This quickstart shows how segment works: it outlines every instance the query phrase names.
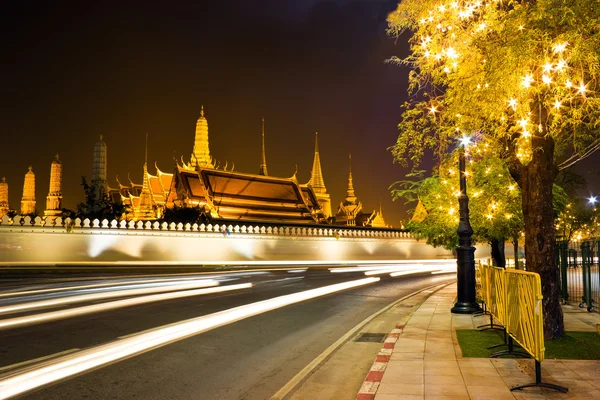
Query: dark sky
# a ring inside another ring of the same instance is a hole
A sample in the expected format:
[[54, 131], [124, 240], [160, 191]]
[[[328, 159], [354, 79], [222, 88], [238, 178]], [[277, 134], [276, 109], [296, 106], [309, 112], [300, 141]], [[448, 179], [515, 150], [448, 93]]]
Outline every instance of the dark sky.
[[100, 133], [108, 145], [108, 176], [115, 187], [117, 174], [124, 183], [129, 172], [133, 180], [141, 183], [145, 131], [149, 136], [149, 165], [156, 161], [163, 171], [173, 172], [173, 157], [189, 159], [193, 144], [196, 121], [202, 104], [208, 118], [211, 154], [222, 164], [234, 162], [237, 171], [255, 173], [259, 169], [261, 117], [265, 116], [267, 160], [270, 175], [290, 177], [298, 164], [298, 180], [307, 182], [312, 165], [315, 131], [319, 131], [323, 174], [335, 211], [347, 188], [348, 153], [352, 153], [354, 182], [357, 195], [367, 210], [378, 208], [380, 199], [388, 222], [398, 227], [405, 205], [392, 202], [387, 187], [405, 174], [385, 148], [395, 142], [401, 105], [406, 95], [407, 70], [384, 63], [387, 58], [405, 51], [406, 44], [397, 44], [385, 35], [385, 17], [398, 3], [394, 0], [331, 1], [319, 0], [141, 2], [127, 1], [78, 2], [6, 0], [0, 8], [1, 84], [0, 119], [3, 140], [0, 173], [9, 183], [10, 206], [19, 210], [24, 174], [31, 163], [36, 174], [37, 209], [43, 211], [48, 187], [50, 162], [58, 151], [63, 162], [64, 207], [73, 208], [84, 198], [79, 177], [91, 174], [92, 148]]

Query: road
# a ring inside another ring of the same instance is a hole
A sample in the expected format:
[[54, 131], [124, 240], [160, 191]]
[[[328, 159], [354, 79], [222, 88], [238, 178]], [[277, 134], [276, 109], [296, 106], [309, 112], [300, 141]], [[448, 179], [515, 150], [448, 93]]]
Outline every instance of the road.
[[[396, 300], [419, 289], [454, 279], [452, 274], [417, 273], [406, 266], [413, 273], [392, 278], [388, 273], [374, 273], [382, 280], [288, 305], [275, 305], [273, 310], [185, 336], [190, 337], [164, 345], [164, 342], [112, 362], [102, 362], [98, 345], [119, 343], [124, 340], [137, 340], [139, 332], [151, 330], [147, 335], [159, 334], [156, 328], [204, 316], [209, 319], [212, 314], [278, 297], [365, 279], [364, 271], [332, 273], [329, 269], [309, 270], [302, 269], [241, 273], [166, 275], [146, 277], [92, 277], [72, 279], [49, 277], [10, 282], [0, 294], [0, 398], [6, 398], [7, 384], [43, 367], [52, 368], [60, 362], [78, 357], [83, 349], [91, 349], [90, 360], [99, 364], [81, 373], [66, 372], [66, 379], [48, 382], [23, 393], [18, 398], [38, 399], [268, 399], [325, 349], [370, 315]], [[236, 290], [206, 294], [202, 291], [230, 289]], [[142, 298], [148, 300], [139, 305], [127, 303]], [[166, 300], [160, 296], [186, 296]], [[36, 380], [29, 378], [24, 380], [30, 385]], [[127, 351], [136, 345], [126, 344]], [[389, 267], [379, 266], [382, 272]]]

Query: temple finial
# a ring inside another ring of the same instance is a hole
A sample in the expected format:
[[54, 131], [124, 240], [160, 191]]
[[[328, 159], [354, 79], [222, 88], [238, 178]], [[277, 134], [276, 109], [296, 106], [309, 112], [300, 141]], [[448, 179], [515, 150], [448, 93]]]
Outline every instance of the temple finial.
[[319, 152], [318, 141], [318, 132], [315, 132], [315, 153], [318, 153]]
[[103, 140], [103, 136], [101, 133], [99, 136], [99, 140], [102, 141]]
[[259, 171], [259, 175], [262, 175], [267, 176], [268, 174], [266, 162], [265, 140], [265, 130], [264, 117], [262, 117], [262, 132], [261, 136], [262, 140], [262, 147], [261, 162]]
[[201, 105], [201, 112], [200, 116], [203, 117], [204, 117], [204, 112], [203, 105]]
[[349, 172], [351, 176], [352, 172], [352, 167], [351, 163], [352, 163], [351, 153], [349, 153]]
[[148, 132], [146, 132], [145, 137], [145, 165], [147, 165], [148, 146]]

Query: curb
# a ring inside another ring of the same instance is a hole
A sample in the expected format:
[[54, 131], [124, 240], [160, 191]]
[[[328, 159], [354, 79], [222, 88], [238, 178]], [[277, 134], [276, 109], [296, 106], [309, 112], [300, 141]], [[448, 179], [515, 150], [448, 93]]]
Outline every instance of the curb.
[[[391, 357], [395, 345], [399, 337], [403, 332], [405, 326], [416, 310], [405, 316], [397, 323], [395, 328], [388, 334], [378, 354], [362, 384], [356, 397], [356, 400], [374, 400], [381, 381]], [[430, 296], [454, 282], [447, 284], [434, 290], [419, 306], [423, 304]]]

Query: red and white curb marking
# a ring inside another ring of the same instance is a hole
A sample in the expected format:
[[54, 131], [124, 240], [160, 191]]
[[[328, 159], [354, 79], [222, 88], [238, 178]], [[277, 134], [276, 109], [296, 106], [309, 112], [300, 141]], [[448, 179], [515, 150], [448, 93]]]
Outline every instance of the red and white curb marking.
[[395, 345], [400, 335], [403, 331], [404, 325], [398, 324], [387, 336], [380, 351], [370, 369], [357, 395], [356, 400], [373, 400], [379, 387], [381, 381], [392, 354]]

